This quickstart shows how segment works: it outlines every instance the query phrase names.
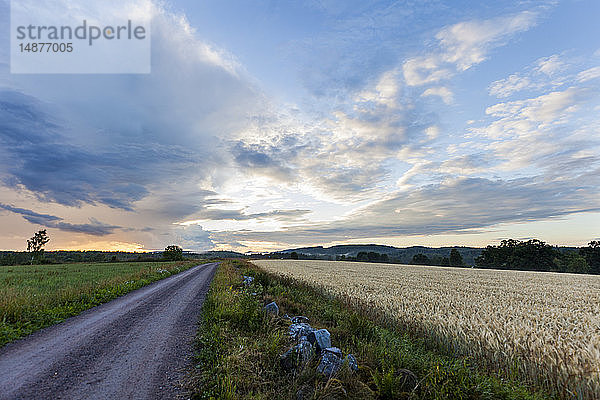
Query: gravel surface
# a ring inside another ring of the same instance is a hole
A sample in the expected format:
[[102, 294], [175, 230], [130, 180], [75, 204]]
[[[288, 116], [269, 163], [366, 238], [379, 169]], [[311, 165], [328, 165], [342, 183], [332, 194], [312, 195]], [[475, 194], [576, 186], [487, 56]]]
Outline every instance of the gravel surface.
[[172, 399], [180, 395], [179, 381], [189, 363], [200, 310], [217, 265], [217, 262], [198, 266], [149, 285], [102, 305], [95, 307], [52, 327], [47, 328], [18, 341], [9, 344], [0, 350], [0, 399]]

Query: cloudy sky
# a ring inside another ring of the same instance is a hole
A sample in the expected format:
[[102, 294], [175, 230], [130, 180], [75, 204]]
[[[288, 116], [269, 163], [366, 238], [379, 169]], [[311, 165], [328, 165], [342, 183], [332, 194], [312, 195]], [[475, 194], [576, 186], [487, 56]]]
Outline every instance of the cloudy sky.
[[168, 0], [154, 4], [152, 23], [152, 74], [134, 75], [22, 75], [10, 73], [8, 52], [10, 16], [8, 0], [0, 2], [0, 249], [25, 250], [27, 240], [37, 229], [47, 229], [51, 239], [48, 249], [94, 249], [155, 250], [174, 243], [190, 250], [227, 249], [258, 252], [299, 246], [350, 243], [376, 243], [403, 246], [488, 245], [505, 238], [538, 238], [554, 244], [581, 245], [600, 237], [600, 4], [597, 0], [471, 2], [467, 1], [259, 0], [254, 1]]

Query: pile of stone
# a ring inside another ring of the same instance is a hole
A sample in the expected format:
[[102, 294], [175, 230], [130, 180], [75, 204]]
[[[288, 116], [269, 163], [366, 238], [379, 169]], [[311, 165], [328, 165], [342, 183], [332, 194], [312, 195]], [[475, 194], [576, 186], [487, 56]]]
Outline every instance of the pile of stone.
[[[356, 359], [351, 353], [344, 357], [340, 349], [332, 346], [330, 334], [327, 329], [317, 329], [312, 327], [309, 323], [309, 319], [304, 316], [299, 316], [289, 317], [287, 314], [283, 317], [291, 321], [288, 332], [296, 344], [280, 356], [280, 364], [283, 369], [287, 371], [292, 371], [301, 369], [307, 365], [315, 357], [319, 357], [319, 363], [317, 367], [317, 371], [325, 376], [330, 377], [337, 373], [342, 367], [346, 363], [351, 371], [358, 371], [358, 364]], [[279, 308], [275, 301], [263, 306], [263, 311], [268, 315], [275, 317], [279, 317]], [[253, 278], [248, 276], [243, 276], [243, 285], [249, 286], [253, 283]]]
[[[289, 317], [286, 315], [291, 321], [288, 333], [294, 340], [296, 344], [280, 356], [280, 364], [283, 369], [287, 371], [291, 371], [303, 368], [316, 356], [321, 357], [317, 367], [317, 371], [325, 376], [330, 377], [337, 373], [346, 362], [351, 371], [358, 371], [358, 364], [356, 359], [352, 354], [348, 354], [344, 359], [342, 352], [339, 348], [332, 346], [330, 335], [328, 329], [316, 329], [310, 326], [308, 317], [301, 316]], [[264, 308], [270, 306], [276, 303], [271, 303]]]

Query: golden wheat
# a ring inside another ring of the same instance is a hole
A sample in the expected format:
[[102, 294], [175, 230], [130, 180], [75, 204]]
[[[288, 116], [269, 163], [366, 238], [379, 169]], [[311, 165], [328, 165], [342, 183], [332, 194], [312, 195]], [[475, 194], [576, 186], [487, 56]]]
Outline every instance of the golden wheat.
[[600, 276], [517, 271], [508, 271], [347, 262], [288, 260], [261, 260], [254, 263], [270, 272], [299, 279], [328, 292], [355, 300], [357, 304], [375, 311], [380, 318], [388, 319], [460, 354], [470, 356], [486, 366], [497, 370], [506, 375], [516, 376], [564, 398], [600, 399]]

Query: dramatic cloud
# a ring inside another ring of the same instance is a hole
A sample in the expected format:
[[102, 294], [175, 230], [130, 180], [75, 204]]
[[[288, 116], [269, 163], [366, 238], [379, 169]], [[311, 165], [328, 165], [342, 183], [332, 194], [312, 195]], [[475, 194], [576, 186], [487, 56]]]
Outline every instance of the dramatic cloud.
[[530, 79], [527, 77], [522, 77], [517, 74], [511, 74], [508, 78], [500, 80], [494, 82], [490, 85], [489, 90], [490, 95], [495, 96], [501, 98], [505, 98], [510, 96], [515, 93], [527, 88], [530, 88], [532, 84]]
[[552, 76], [564, 69], [564, 64], [558, 55], [552, 55], [552, 56], [538, 60], [537, 65], [537, 71], [545, 74], [549, 76]]
[[[10, 76], [10, 87], [1, 92], [0, 129], [2, 179], [10, 186], [32, 192], [43, 200], [73, 206], [87, 204], [103, 204], [131, 211], [135, 202], [149, 195], [148, 187], [162, 181], [169, 182], [174, 175], [195, 181], [209, 177], [225, 153], [217, 146], [224, 135], [232, 135], [246, 124], [245, 115], [259, 108], [262, 100], [231, 57], [196, 39], [191, 28], [185, 19], [156, 8], [153, 23], [153, 73], [149, 75], [132, 75], [88, 76], [64, 75]], [[0, 74], [6, 75], [8, 71], [4, 69]]]
[[[558, 217], [574, 213], [596, 211], [600, 210], [597, 200], [598, 191], [587, 192], [575, 184], [556, 183], [548, 184], [541, 179], [529, 179], [506, 181], [494, 181], [483, 179], [458, 179], [441, 184], [426, 186], [412, 192], [392, 194], [361, 209], [344, 219], [333, 223], [298, 226], [291, 226], [281, 231], [265, 232], [223, 232], [213, 235], [216, 240], [258, 241], [262, 240], [298, 244], [312, 244], [316, 235], [324, 241], [342, 241], [348, 238], [390, 237], [412, 235], [433, 235], [454, 232], [468, 233], [503, 222], [521, 222]], [[591, 185], [599, 183], [597, 178]]]
[[577, 74], [577, 80], [582, 83], [600, 78], [600, 67], [593, 67], [581, 72]]
[[438, 82], [449, 78], [458, 73], [466, 70], [486, 60], [489, 52], [493, 47], [498, 46], [515, 34], [526, 30], [534, 26], [536, 17], [534, 13], [525, 11], [513, 16], [502, 17], [481, 21], [471, 21], [458, 23], [444, 28], [437, 33], [435, 37], [438, 41], [438, 49], [429, 55], [412, 58], [404, 62], [403, 66], [404, 78], [407, 84], [411, 86], [418, 86]]
[[453, 94], [448, 88], [444, 87], [433, 87], [427, 89], [423, 92], [422, 96], [437, 96], [441, 98], [446, 104], [451, 104], [453, 101]]
[[[255, 5], [265, 20], [255, 38], [231, 20], [220, 26], [203, 26], [200, 35], [184, 16], [170, 12], [167, 4], [153, 7], [151, 75], [10, 75], [7, 53], [0, 48], [0, 237], [19, 247], [35, 225], [57, 230], [56, 241], [77, 249], [92, 245], [160, 249], [172, 243], [196, 250], [236, 248], [246, 250], [275, 249], [292, 245], [423, 235], [478, 234], [500, 224], [526, 223], [598, 211], [600, 164], [600, 100], [597, 89], [600, 60], [586, 48], [556, 48], [536, 42], [546, 29], [557, 27], [551, 3], [533, 6], [528, 3], [482, 6], [460, 1], [451, 7], [435, 1], [406, 4], [373, 5], [353, 0], [348, 2], [313, 2], [273, 7]], [[0, 20], [9, 24], [6, 2], [1, 1]], [[225, 48], [243, 49], [238, 59]]]
[[555, 54], [551, 56], [540, 58], [534, 63], [525, 68], [523, 72], [511, 74], [508, 78], [503, 79], [492, 82], [489, 87], [489, 91], [490, 95], [500, 98], [507, 98], [519, 92], [547, 90], [555, 89], [565, 84], [565, 82], [574, 80], [572, 78], [560, 73], [570, 69], [570, 65], [563, 61], [559, 55]]
[[[285, 221], [293, 221], [297, 220], [311, 211], [309, 210], [273, 210], [268, 212], [256, 213], [247, 213], [243, 210], [232, 210], [220, 209], [206, 208], [194, 214], [194, 218], [201, 221], [212, 220], [230, 220], [237, 221], [252, 220], [271, 219]], [[197, 221], [186, 221], [180, 225], [189, 225]]]
[[433, 56], [429, 56], [425, 57], [420, 57], [412, 58], [403, 63], [403, 68], [404, 78], [408, 86], [419, 86], [432, 83], [436, 83], [442, 80], [445, 80], [451, 77], [453, 73], [450, 69], [441, 67], [443, 66], [440, 58]]
[[535, 13], [525, 11], [513, 16], [502, 17], [481, 21], [462, 22], [443, 29], [435, 36], [440, 42], [440, 47], [444, 50], [438, 55], [442, 61], [456, 65], [458, 71], [464, 71], [486, 60], [489, 50], [516, 33], [527, 30], [535, 24], [536, 17]]
[[75, 224], [64, 222], [62, 218], [51, 215], [37, 213], [33, 211], [0, 203], [0, 208], [22, 216], [26, 220], [32, 224], [42, 226], [48, 228], [54, 228], [63, 231], [77, 233], [82, 233], [97, 236], [104, 236], [112, 234], [116, 230], [122, 227], [105, 224], [93, 218], [90, 218], [90, 224]]

